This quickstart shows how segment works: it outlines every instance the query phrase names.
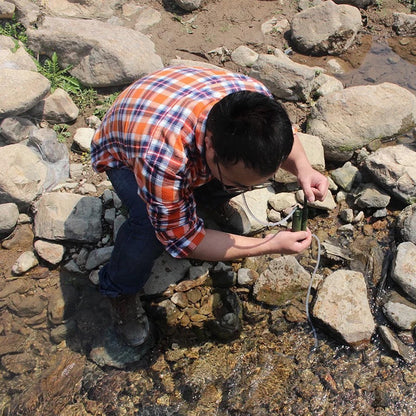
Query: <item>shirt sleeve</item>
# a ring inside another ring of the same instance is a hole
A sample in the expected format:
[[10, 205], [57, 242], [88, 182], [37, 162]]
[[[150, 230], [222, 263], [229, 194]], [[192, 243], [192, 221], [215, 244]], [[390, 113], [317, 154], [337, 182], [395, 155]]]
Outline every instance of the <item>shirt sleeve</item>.
[[145, 179], [139, 190], [140, 195], [146, 202], [149, 218], [155, 230], [158, 239], [172, 256], [178, 258], [185, 257], [191, 253], [203, 239], [206, 234], [203, 221], [197, 214], [195, 201], [189, 181], [186, 167], [182, 166], [181, 159], [169, 158], [165, 155], [158, 155], [157, 160], [153, 157], [148, 157], [137, 161], [135, 168], [141, 171], [140, 176]]

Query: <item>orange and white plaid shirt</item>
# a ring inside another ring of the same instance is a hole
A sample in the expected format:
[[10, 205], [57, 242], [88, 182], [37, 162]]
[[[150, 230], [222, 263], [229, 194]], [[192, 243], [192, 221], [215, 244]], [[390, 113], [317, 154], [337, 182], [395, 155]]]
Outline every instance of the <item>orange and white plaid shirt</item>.
[[138, 193], [146, 204], [149, 217], [158, 238], [173, 257], [186, 257], [202, 240], [205, 234], [203, 221], [197, 216], [193, 190], [209, 181], [213, 178], [205, 160], [204, 140], [208, 113], [215, 103], [228, 94], [242, 90], [256, 91], [271, 96], [268, 90], [258, 81], [241, 74], [236, 74], [220, 69], [211, 69], [192, 67], [169, 67], [141, 78], [121, 93], [112, 107], [105, 116], [93, 139], [91, 151], [91, 158], [94, 169], [99, 172], [112, 168], [127, 167], [134, 172], [138, 185]]

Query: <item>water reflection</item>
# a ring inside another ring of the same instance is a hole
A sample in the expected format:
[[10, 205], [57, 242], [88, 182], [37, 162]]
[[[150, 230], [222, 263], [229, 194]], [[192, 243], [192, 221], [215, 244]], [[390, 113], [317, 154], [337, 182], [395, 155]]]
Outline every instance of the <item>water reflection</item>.
[[412, 64], [395, 53], [386, 40], [374, 39], [370, 49], [359, 68], [350, 71], [344, 74], [338, 75], [334, 75], [344, 83], [345, 87], [349, 87], [357, 85], [379, 84], [383, 82], [390, 82], [401, 86], [416, 94], [416, 65]]

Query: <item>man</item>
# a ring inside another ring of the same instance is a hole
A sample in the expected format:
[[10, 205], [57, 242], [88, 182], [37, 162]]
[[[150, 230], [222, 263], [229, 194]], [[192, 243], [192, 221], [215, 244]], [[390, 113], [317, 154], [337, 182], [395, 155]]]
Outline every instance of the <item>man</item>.
[[129, 345], [138, 346], [146, 341], [149, 331], [149, 324], [137, 294], [143, 287], [150, 274], [155, 259], [165, 250], [176, 258], [193, 258], [210, 261], [226, 261], [243, 257], [274, 253], [299, 253], [311, 244], [310, 230], [298, 232], [283, 231], [263, 238], [256, 238], [206, 228], [196, 212], [196, 196], [205, 197], [215, 189], [222, 202], [239, 191], [244, 191], [269, 179], [280, 166], [295, 174], [309, 201], [322, 200], [327, 193], [328, 185], [327, 178], [312, 168], [297, 137], [293, 135], [290, 121], [284, 109], [261, 83], [246, 76], [219, 69], [208, 69], [193, 67], [164, 68], [139, 80], [126, 89], [118, 98], [103, 120], [93, 139], [91, 155], [93, 167], [99, 172], [106, 172], [120, 198], [129, 211], [129, 217], [119, 230], [111, 259], [99, 272], [99, 286], [102, 293], [110, 297], [119, 320], [118, 330]]

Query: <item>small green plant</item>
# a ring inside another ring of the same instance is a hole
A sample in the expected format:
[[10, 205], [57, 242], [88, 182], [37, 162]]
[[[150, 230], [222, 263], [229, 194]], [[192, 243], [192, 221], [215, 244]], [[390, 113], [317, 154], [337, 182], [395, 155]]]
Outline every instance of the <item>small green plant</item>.
[[56, 133], [58, 142], [63, 143], [65, 143], [70, 136], [71, 135], [68, 129], [69, 129], [69, 125], [65, 124], [55, 124], [53, 127], [53, 129]]
[[14, 17], [11, 21], [5, 21], [4, 23], [0, 23], [0, 35], [3, 35], [11, 37], [18, 41], [22, 41], [25, 45], [27, 42], [26, 28], [19, 22], [17, 22]]
[[76, 95], [82, 90], [82, 86], [78, 79], [70, 75], [69, 71], [73, 67], [70, 65], [64, 68], [61, 68], [58, 62], [58, 57], [55, 51], [51, 57], [44, 60], [43, 65], [39, 62], [37, 63], [38, 67], [38, 71], [43, 75], [50, 80], [51, 84], [51, 89], [52, 93], [56, 88], [61, 88], [70, 93]]
[[98, 94], [97, 91], [92, 88], [83, 88], [75, 95], [73, 95], [72, 99], [81, 112], [84, 112], [86, 109], [91, 108], [95, 106], [98, 98]]
[[99, 118], [102, 119], [108, 110], [112, 105], [117, 98], [119, 96], [120, 92], [115, 92], [101, 99], [97, 99], [96, 102], [97, 106], [94, 111], [93, 114]]

